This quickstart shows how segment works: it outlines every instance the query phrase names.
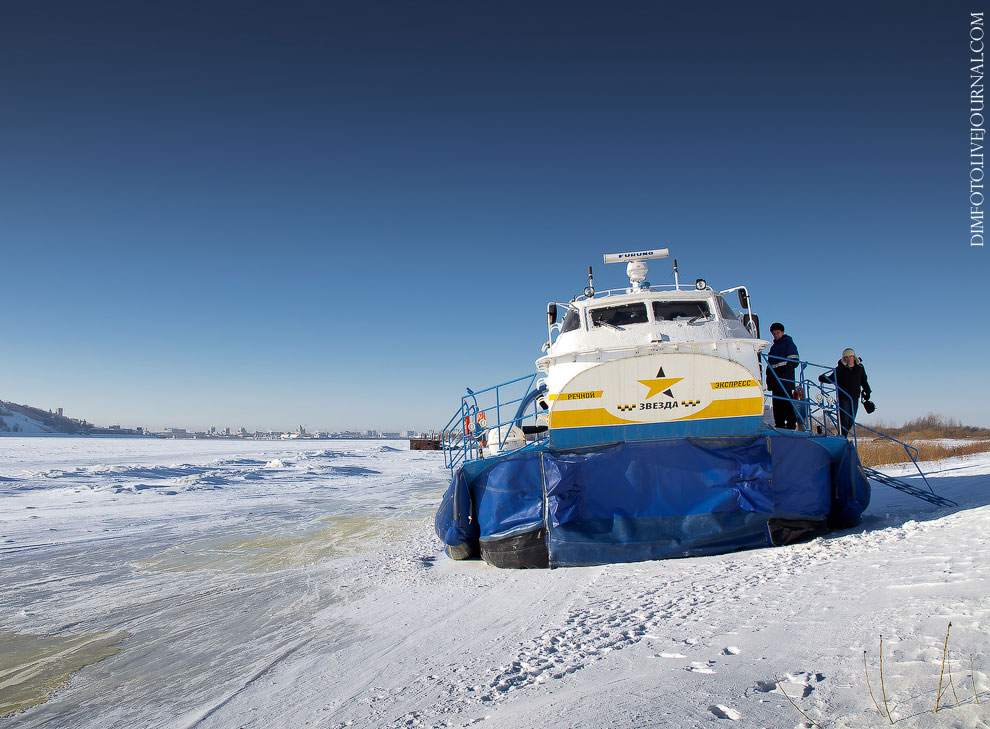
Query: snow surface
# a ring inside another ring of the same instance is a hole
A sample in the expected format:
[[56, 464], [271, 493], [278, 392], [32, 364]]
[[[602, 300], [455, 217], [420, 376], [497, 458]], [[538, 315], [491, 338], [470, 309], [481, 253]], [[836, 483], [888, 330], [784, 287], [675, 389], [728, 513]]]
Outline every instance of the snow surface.
[[[13, 437], [28, 435], [52, 434], [52, 430], [38, 421], [18, 412], [5, 409], [1, 401], [0, 404], [0, 419], [2, 419], [8, 430], [0, 430], [0, 437], [8, 436]], [[16, 426], [17, 430], [13, 430]]]
[[[932, 483], [938, 492], [960, 504], [944, 510], [878, 485], [862, 526], [799, 545], [701, 558], [559, 570], [502, 571], [480, 562], [453, 562], [444, 556], [432, 530], [432, 516], [447, 483], [440, 453], [409, 451], [402, 442], [184, 441], [66, 438], [5, 438], [0, 458], [0, 639], [18, 636], [102, 636], [120, 651], [83, 666], [45, 702], [0, 720], [5, 727], [506, 727], [811, 727], [776, 684], [821, 727], [877, 727], [890, 724], [874, 707], [865, 681], [864, 650], [875, 700], [882, 706], [878, 651], [882, 633], [884, 690], [892, 717], [899, 727], [986, 727], [990, 721], [990, 568], [986, 540], [990, 525], [990, 454], [942, 460]], [[0, 706], [42, 661], [0, 675]], [[933, 713], [948, 622], [950, 667], [938, 715]], [[981, 705], [975, 703], [970, 655]]]

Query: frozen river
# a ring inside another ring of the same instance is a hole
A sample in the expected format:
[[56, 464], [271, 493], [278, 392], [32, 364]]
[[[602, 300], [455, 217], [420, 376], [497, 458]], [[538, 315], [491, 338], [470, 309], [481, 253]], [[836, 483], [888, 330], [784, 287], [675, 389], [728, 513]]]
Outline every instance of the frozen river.
[[[864, 681], [864, 650], [876, 680], [877, 638], [884, 633], [885, 673], [892, 717], [905, 727], [986, 726], [990, 702], [987, 683], [990, 585], [986, 538], [990, 523], [990, 454], [927, 463], [936, 490], [960, 504], [945, 510], [878, 486], [862, 527], [796, 545], [701, 558], [557, 570], [501, 571], [479, 562], [450, 562], [432, 531], [432, 517], [447, 482], [440, 453], [407, 451], [404, 441], [168, 441], [148, 439], [8, 437], [0, 446], [0, 728], [268, 727], [483, 727], [490, 728], [708, 727], [725, 722], [747, 727], [808, 727], [781, 689], [820, 725], [857, 729], [881, 725]], [[948, 621], [954, 697], [936, 717], [932, 711]]]
[[[18, 697], [5, 696], [15, 709], [63, 681], [67, 672], [90, 660], [89, 680], [75, 681], [54, 700], [19, 717], [24, 726], [195, 726], [245, 683], [263, 676], [267, 666], [306, 646], [328, 652], [344, 649], [354, 635], [333, 611], [376, 581], [375, 568], [403, 568], [394, 547], [415, 532], [429, 541], [429, 521], [446, 484], [440, 453], [407, 451], [403, 442], [364, 441], [300, 442], [52, 438], [6, 438], [0, 441], [0, 550], [3, 585], [0, 598], [0, 644], [9, 662], [15, 653], [34, 652], [48, 661], [35, 667], [41, 680], [24, 681]], [[42, 636], [73, 636], [79, 645], [46, 644]]]

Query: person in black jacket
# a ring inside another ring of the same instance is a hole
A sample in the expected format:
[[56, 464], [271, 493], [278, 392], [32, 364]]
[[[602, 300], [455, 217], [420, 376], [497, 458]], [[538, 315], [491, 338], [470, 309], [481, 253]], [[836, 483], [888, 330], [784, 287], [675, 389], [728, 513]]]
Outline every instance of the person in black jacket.
[[795, 386], [795, 373], [799, 358], [798, 350], [791, 337], [785, 334], [783, 324], [775, 321], [769, 329], [775, 341], [768, 352], [768, 366], [766, 376], [766, 384], [773, 396], [772, 402], [775, 427], [794, 430], [797, 425], [797, 416], [794, 406], [788, 399], [793, 397]]
[[864, 402], [869, 400], [871, 396], [871, 390], [864, 367], [852, 348], [845, 348], [835, 369], [831, 372], [820, 375], [818, 379], [824, 383], [835, 383], [838, 388], [838, 397], [840, 428], [841, 435], [846, 436], [854, 423], [861, 395]]

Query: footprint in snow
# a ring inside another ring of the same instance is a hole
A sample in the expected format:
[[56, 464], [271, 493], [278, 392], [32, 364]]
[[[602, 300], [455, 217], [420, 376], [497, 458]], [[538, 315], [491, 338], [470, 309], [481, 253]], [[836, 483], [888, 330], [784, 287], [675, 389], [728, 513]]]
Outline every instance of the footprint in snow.
[[708, 707], [712, 714], [718, 718], [723, 719], [729, 719], [735, 721], [739, 720], [742, 716], [741, 713], [729, 707], [722, 705], [713, 705]]
[[815, 672], [796, 672], [785, 674], [778, 684], [778, 680], [769, 680], [757, 681], [753, 689], [759, 693], [769, 693], [774, 692], [783, 693], [792, 698], [804, 698], [811, 694], [816, 684], [826, 679], [824, 674]]
[[728, 646], [722, 650], [721, 655], [738, 655], [742, 652], [738, 647], [732, 646]]
[[709, 661], [705, 663], [697, 662], [692, 662], [690, 666], [686, 667], [686, 670], [697, 673], [706, 674], [715, 674], [715, 672], [712, 668], [714, 661]]

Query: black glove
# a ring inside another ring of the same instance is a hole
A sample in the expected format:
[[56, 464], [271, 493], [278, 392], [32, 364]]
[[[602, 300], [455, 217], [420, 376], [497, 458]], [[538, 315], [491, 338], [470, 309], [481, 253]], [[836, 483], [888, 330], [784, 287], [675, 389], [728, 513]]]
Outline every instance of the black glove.
[[870, 400], [871, 394], [870, 392], [864, 391], [862, 394], [862, 400], [864, 403]]

